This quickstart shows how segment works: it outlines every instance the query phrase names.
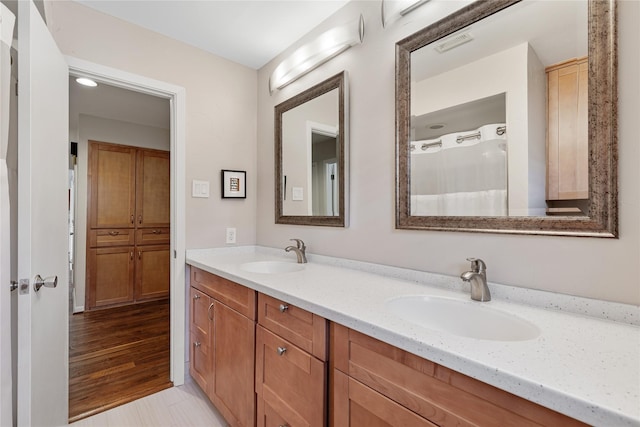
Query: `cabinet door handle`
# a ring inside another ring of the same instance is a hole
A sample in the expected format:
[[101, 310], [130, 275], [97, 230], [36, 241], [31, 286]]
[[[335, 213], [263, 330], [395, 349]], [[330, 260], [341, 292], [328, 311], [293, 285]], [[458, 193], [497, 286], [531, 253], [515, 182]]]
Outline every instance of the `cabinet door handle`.
[[134, 217], [133, 213], [130, 217], [130, 220], [131, 224], [134, 224]]
[[142, 215], [140, 215], [139, 214], [138, 219], [139, 224], [142, 224]]
[[195, 294], [193, 297], [194, 300], [199, 300], [201, 298], [199, 294]]
[[134, 258], [134, 254], [132, 250], [130, 253], [130, 260], [133, 260]]
[[112, 236], [116, 236], [119, 235], [119, 231], [109, 231], [108, 234]]
[[278, 355], [280, 356], [284, 355], [287, 350], [287, 348], [285, 347], [278, 347], [277, 350]]
[[279, 307], [279, 311], [283, 313], [289, 309], [289, 306], [286, 304], [280, 304]]
[[138, 260], [142, 259], [141, 258], [141, 251], [138, 251]]
[[199, 346], [200, 348], [201, 344], [199, 341], [195, 341], [197, 342], [194, 342], [194, 347], [198, 348]]
[[212, 309], [214, 305], [213, 301], [209, 306], [208, 309], [207, 314], [208, 312], [208, 317], [210, 320], [214, 320], [213, 319], [211, 315], [211, 309]]

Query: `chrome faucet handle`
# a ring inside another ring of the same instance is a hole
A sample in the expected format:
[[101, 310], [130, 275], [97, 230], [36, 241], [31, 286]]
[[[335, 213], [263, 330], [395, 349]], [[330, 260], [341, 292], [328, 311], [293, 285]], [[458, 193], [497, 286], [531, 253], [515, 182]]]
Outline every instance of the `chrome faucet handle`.
[[290, 241], [292, 241], [296, 242], [297, 248], [301, 250], [305, 250], [306, 248], [305, 244], [304, 243], [301, 239], [297, 239], [293, 238], [295, 239], [290, 239]]
[[481, 259], [477, 258], [467, 258], [466, 260], [470, 262], [471, 262], [471, 268], [473, 272], [478, 273], [482, 273], [486, 271], [486, 266], [485, 262]]

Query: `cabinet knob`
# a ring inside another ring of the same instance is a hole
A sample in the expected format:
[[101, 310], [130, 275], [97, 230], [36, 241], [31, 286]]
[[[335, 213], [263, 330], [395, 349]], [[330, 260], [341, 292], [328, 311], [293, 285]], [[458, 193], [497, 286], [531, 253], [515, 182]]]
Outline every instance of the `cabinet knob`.
[[287, 351], [286, 347], [278, 347], [277, 350], [278, 355], [282, 356]]
[[198, 348], [199, 347], [201, 346], [201, 343], [197, 341], [195, 342], [194, 343], [194, 347]]
[[199, 300], [201, 298], [199, 294], [195, 294], [193, 297], [194, 300]]
[[279, 307], [279, 311], [283, 313], [288, 310], [289, 306], [286, 304], [280, 304]]

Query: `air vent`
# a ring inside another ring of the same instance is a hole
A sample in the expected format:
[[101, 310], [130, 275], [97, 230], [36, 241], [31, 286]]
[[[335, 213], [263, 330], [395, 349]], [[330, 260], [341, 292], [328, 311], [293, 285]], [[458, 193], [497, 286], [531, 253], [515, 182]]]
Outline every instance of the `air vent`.
[[475, 38], [469, 33], [461, 33], [453, 36], [443, 41], [435, 46], [436, 52], [443, 53], [461, 45], [471, 41]]

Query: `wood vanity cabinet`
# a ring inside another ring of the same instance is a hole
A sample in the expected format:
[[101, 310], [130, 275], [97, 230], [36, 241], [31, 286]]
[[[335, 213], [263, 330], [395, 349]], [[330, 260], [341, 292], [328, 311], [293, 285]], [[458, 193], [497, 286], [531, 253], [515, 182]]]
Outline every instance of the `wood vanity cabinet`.
[[322, 427], [327, 423], [327, 321], [323, 318], [307, 311], [259, 293], [258, 300], [258, 322], [256, 342], [256, 373], [255, 384], [257, 399], [257, 427], [286, 426], [299, 426]]
[[563, 62], [546, 68], [547, 82], [547, 200], [564, 200], [587, 199], [589, 195], [589, 181], [588, 166], [589, 162], [588, 135], [588, 58], [584, 57]]
[[334, 427], [431, 426], [471, 425], [486, 426], [584, 426], [585, 424], [521, 398], [370, 337], [331, 322], [331, 396], [330, 425]]
[[190, 374], [200, 386], [230, 425], [236, 427], [250, 427], [255, 425], [256, 400], [254, 391], [256, 292], [243, 286], [191, 266], [190, 315]]
[[86, 279], [87, 289], [85, 305], [86, 309], [165, 298], [169, 296], [170, 272], [170, 184], [169, 152], [89, 141], [88, 202], [87, 270]]

